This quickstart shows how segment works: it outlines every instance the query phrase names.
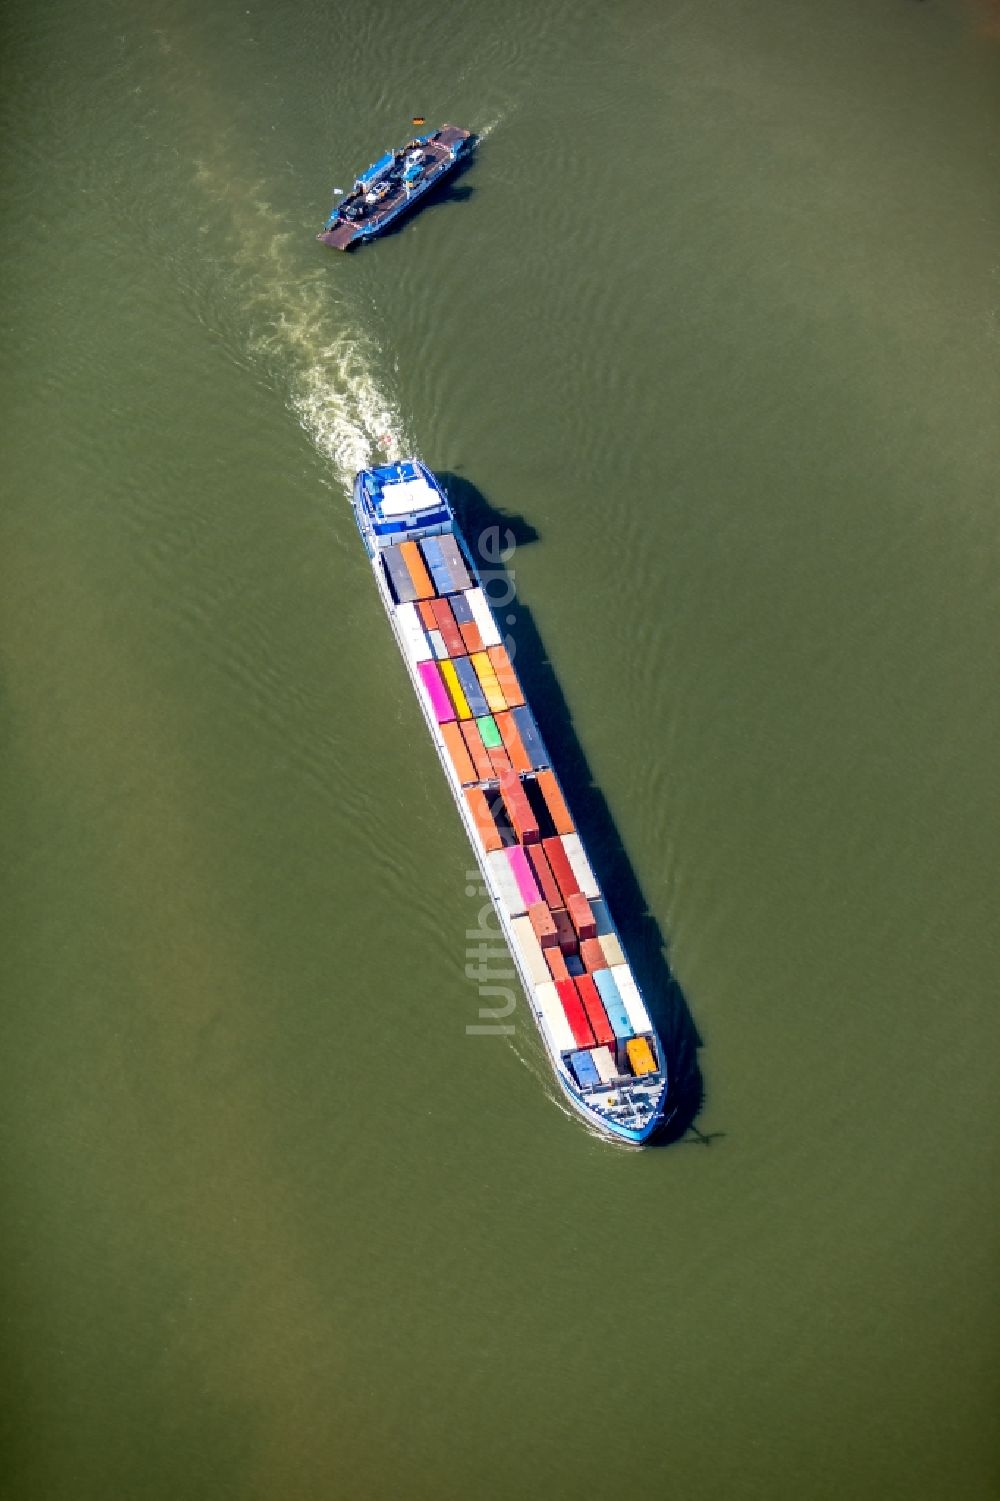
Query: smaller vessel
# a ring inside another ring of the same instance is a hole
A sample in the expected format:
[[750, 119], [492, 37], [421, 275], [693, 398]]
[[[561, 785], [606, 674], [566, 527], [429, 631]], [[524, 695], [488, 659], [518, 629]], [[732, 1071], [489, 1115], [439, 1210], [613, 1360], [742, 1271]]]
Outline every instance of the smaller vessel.
[[409, 212], [469, 155], [475, 144], [474, 133], [459, 126], [444, 124], [436, 131], [413, 138], [400, 150], [387, 152], [356, 179], [352, 188], [333, 209], [317, 238], [329, 247], [347, 251], [360, 242], [377, 238]]

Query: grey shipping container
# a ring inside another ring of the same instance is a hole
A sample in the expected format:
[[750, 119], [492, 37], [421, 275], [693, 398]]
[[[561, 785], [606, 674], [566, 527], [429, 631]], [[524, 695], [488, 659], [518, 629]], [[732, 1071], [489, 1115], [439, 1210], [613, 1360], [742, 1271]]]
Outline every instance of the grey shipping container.
[[440, 536], [439, 541], [442, 555], [451, 575], [453, 589], [457, 591], [463, 591], [471, 588], [471, 578], [459, 547], [453, 535], [449, 533], [445, 533]]
[[474, 668], [468, 657], [453, 658], [453, 664], [469, 706], [472, 715], [477, 718], [488, 716], [490, 711]]
[[381, 550], [381, 555], [392, 590], [398, 603], [409, 603], [416, 600], [417, 592], [405, 561], [396, 546], [390, 546]]
[[511, 711], [523, 744], [534, 769], [546, 767], [550, 764], [542, 739], [533, 715], [528, 707], [524, 705], [515, 708]]

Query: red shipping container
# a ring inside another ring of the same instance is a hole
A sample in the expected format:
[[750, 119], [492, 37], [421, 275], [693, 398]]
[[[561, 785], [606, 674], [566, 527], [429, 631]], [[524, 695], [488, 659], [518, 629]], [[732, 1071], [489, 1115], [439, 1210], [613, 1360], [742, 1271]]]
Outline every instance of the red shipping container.
[[543, 840], [542, 845], [564, 901], [572, 894], [580, 890], [560, 838], [552, 837]]
[[553, 918], [556, 928], [560, 947], [564, 955], [571, 955], [576, 953], [578, 948], [578, 939], [572, 922], [566, 910], [562, 909], [553, 910]]
[[555, 777], [551, 770], [545, 769], [538, 772], [537, 781], [554, 824], [557, 834], [561, 835], [575, 833], [575, 828]]
[[544, 851], [540, 843], [527, 846], [526, 853], [544, 899], [550, 908], [555, 909], [563, 905], [561, 896]]
[[523, 744], [512, 715], [508, 710], [495, 713], [494, 718], [512, 765], [516, 771], [528, 773], [532, 772], [532, 761]]
[[539, 828], [518, 776], [511, 770], [502, 772], [499, 777], [500, 790], [513, 829], [519, 841], [523, 844], [539, 842]]
[[464, 654], [463, 640], [448, 601], [441, 597], [430, 602], [437, 628], [440, 632], [449, 656], [453, 658]]
[[464, 792], [478, 832], [487, 851], [502, 849], [502, 842], [499, 831], [490, 812], [486, 796], [479, 787], [464, 788]]
[[557, 944], [545, 949], [543, 953], [550, 972], [551, 978], [555, 981], [570, 979], [565, 960]]
[[483, 650], [483, 642], [478, 627], [474, 621], [460, 623], [459, 628], [466, 651], [470, 654]]
[[515, 672], [506, 649], [502, 644], [488, 649], [489, 658], [494, 668], [501, 690], [507, 703], [511, 708], [523, 705], [525, 701]]
[[458, 722], [460, 729], [480, 781], [490, 781], [494, 775], [491, 761], [475, 721], [470, 719]]
[[422, 623], [428, 631], [438, 629], [437, 621], [433, 609], [431, 601], [427, 600], [419, 600], [416, 605]]
[[609, 967], [607, 958], [599, 940], [595, 938], [581, 939], [579, 947], [580, 957], [587, 971], [590, 972]]
[[615, 1043], [615, 1035], [607, 1016], [604, 1006], [593, 980], [589, 975], [583, 975], [573, 981], [579, 995], [596, 1040], [599, 1045]]
[[574, 980], [568, 979], [555, 982], [559, 999], [578, 1048], [590, 1048], [595, 1045], [592, 1030]]
[[557, 929], [551, 912], [544, 902], [537, 902], [528, 907], [527, 913], [534, 932], [543, 950], [558, 945]]
[[494, 774], [498, 777], [505, 772], [512, 771], [511, 761], [504, 748], [487, 748]]
[[576, 892], [567, 897], [566, 906], [576, 932], [580, 939], [596, 939], [597, 935], [596, 921], [593, 912], [587, 899], [582, 893]]

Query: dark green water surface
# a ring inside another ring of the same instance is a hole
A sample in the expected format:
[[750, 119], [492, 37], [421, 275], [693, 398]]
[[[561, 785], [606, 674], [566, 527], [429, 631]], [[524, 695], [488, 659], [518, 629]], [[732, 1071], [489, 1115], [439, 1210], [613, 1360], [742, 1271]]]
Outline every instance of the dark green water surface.
[[[986, 6], [871, 0], [371, 5], [10, 2], [4, 13], [0, 649], [3, 701], [0, 1103], [3, 1497], [15, 1501], [426, 1501], [614, 1496], [646, 1501], [983, 1501], [997, 1492], [996, 1137], [998, 806], [998, 40]], [[469, 853], [376, 598], [346, 502], [352, 469], [387, 450], [418, 453], [467, 496], [521, 521], [511, 567], [544, 730], [572, 764], [599, 870], [619, 868], [665, 942], [703, 1045], [700, 1134], [642, 1154], [605, 1145], [566, 1112], [522, 1008], [512, 1038], [467, 1035], [482, 1000], [465, 974]], [[373, 249], [337, 257], [313, 241], [332, 189], [406, 134], [413, 112], [480, 130], [481, 151], [453, 193]]]

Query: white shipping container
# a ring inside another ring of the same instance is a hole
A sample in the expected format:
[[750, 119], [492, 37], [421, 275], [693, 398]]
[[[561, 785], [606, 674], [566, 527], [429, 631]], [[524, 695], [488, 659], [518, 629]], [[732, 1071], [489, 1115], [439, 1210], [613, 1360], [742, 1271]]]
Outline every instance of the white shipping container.
[[651, 1032], [653, 1028], [634, 977], [626, 963], [610, 967], [610, 972], [616, 984], [631, 1025], [636, 1035]]
[[557, 1054], [576, 1050], [576, 1044], [567, 1019], [561, 1005], [554, 982], [549, 980], [536, 986], [534, 992], [536, 1003], [541, 1014], [548, 1035], [552, 1042]]
[[432, 653], [415, 605], [411, 603], [403, 603], [395, 607], [395, 613], [407, 658], [413, 664], [431, 659]]
[[507, 913], [512, 917], [525, 913], [526, 903], [522, 897], [514, 873], [503, 849], [486, 853], [486, 859], [494, 886], [498, 890], [502, 904]]
[[597, 900], [601, 894], [578, 834], [562, 835], [562, 841], [573, 872], [581, 891], [589, 901]]
[[617, 935], [612, 932], [602, 933], [599, 930], [598, 939], [609, 967], [620, 966], [626, 963], [625, 956]]
[[612, 1083], [620, 1076], [609, 1046], [602, 1046], [592, 1050], [591, 1055], [600, 1078], [603, 1083]]
[[449, 655], [442, 635], [438, 630], [432, 630], [428, 633], [431, 646], [433, 650], [435, 657], [440, 660], [446, 659]]
[[499, 645], [503, 642], [490, 607], [481, 588], [477, 587], [466, 592], [465, 597], [471, 610], [485, 648]]
[[551, 978], [543, 953], [528, 916], [524, 915], [513, 919], [511, 925], [514, 934], [517, 951], [530, 978], [532, 985], [548, 982]]

